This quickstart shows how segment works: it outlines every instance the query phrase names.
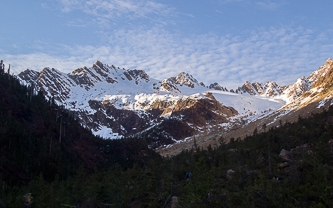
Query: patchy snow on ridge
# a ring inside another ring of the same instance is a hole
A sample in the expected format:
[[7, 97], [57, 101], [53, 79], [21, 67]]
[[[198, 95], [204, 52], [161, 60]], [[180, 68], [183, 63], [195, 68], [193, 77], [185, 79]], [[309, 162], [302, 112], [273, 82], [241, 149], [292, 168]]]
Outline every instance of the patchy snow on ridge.
[[315, 71], [311, 73], [309, 77], [308, 78], [309, 81], [313, 83], [317, 81], [320, 77], [325, 76], [328, 70], [333, 63], [332, 59], [330, 57], [324, 64]]
[[303, 76], [303, 77], [300, 78], [296, 80], [296, 82], [292, 85], [289, 86], [283, 93], [280, 97], [282, 99], [286, 100], [287, 104], [288, 104], [294, 101], [300, 97], [303, 93], [309, 90], [311, 86], [311, 82]]
[[[321, 108], [322, 107], [327, 103], [332, 100], [333, 96], [333, 95], [330, 95], [330, 96], [320, 101], [318, 106], [317, 107], [317, 108]], [[331, 104], [332, 106], [332, 101]]]
[[97, 136], [99, 136], [103, 138], [115, 139], [119, 139], [123, 138], [123, 136], [118, 134], [119, 133], [113, 133], [112, 129], [108, 128], [104, 126], [101, 126], [101, 129], [96, 131], [92, 131], [93, 134]]

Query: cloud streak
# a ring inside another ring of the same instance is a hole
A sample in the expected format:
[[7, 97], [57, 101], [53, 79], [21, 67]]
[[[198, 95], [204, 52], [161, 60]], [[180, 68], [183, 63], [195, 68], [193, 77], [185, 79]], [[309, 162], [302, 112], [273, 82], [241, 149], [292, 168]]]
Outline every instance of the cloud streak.
[[79, 46], [61, 46], [51, 54], [45, 53], [39, 53], [15, 55], [16, 56], [5, 54], [1, 55], [6, 62], [11, 63], [13, 69], [16, 73], [27, 68], [40, 70], [46, 66], [53, 67], [65, 72], [69, 72], [79, 67], [90, 66], [97, 60], [120, 67], [145, 70], [153, 78], [162, 79], [177, 75], [180, 71], [186, 71], [193, 75], [198, 81], [202, 81], [206, 84], [217, 82], [229, 89], [239, 87], [246, 81], [252, 81], [264, 82], [272, 80], [281, 85], [291, 84], [299, 77], [308, 75], [319, 67], [325, 60], [331, 56], [332, 41], [325, 38], [333, 35], [324, 32], [320, 33], [302, 28], [281, 27], [263, 28], [246, 32], [240, 36], [218, 36], [214, 34], [199, 35], [184, 37], [176, 33], [170, 33], [163, 29], [157, 27], [150, 29], [140, 27], [130, 30], [120, 30], [107, 37], [107, 44], [100, 46], [83, 45]]
[[[114, 28], [116, 25], [123, 27], [126, 25], [138, 24], [138, 21], [145, 22], [145, 24], [153, 23], [162, 25], [175, 24], [171, 17], [182, 15], [193, 17], [194, 15], [177, 12], [172, 8], [164, 4], [159, 3], [153, 0], [53, 0], [56, 4], [56, 6], [43, 6], [50, 9], [54, 7], [61, 10], [64, 13], [71, 14], [73, 19], [68, 21], [66, 26], [73, 27], [88, 27], [97, 25], [101, 31], [99, 32], [107, 31]], [[83, 13], [84, 17], [80, 16], [81, 14], [76, 13], [73, 11], [79, 11]]]
[[269, 2], [257, 2], [256, 4], [260, 6], [261, 8], [269, 10], [274, 10], [280, 7], [281, 5], [277, 3]]
[[146, 0], [108, 0], [110, 1], [102, 0], [59, 0], [60, 5], [62, 12], [69, 12], [75, 10], [81, 10], [86, 13], [99, 17], [108, 18], [106, 19], [111, 19], [125, 15], [128, 17], [145, 17], [152, 14], [165, 15], [169, 13], [170, 9], [163, 4], [152, 1]]

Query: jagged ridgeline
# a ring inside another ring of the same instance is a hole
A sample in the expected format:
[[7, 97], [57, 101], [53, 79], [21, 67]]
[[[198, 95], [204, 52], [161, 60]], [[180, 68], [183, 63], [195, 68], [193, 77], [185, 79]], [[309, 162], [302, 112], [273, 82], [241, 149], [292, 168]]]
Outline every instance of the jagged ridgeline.
[[[295, 83], [287, 86], [281, 86], [272, 81], [264, 82], [245, 82], [244, 85], [234, 90], [229, 90], [215, 82], [206, 86], [187, 72], [182, 72], [175, 76], [161, 80], [157, 80], [151, 77], [143, 70], [121, 68], [98, 61], [90, 67], [84, 67], [76, 69], [69, 73], [64, 73], [56, 69], [46, 67], [40, 72], [28, 69], [18, 74], [17, 78], [24, 83], [31, 83], [36, 91], [42, 90], [47, 99], [53, 99], [57, 104], [62, 105], [67, 109], [75, 112], [76, 117], [81, 125], [90, 129], [94, 134], [102, 137], [115, 139], [137, 135], [151, 135], [151, 148], [161, 148], [173, 146], [175, 150], [170, 154], [177, 154], [184, 147], [182, 143], [190, 137], [198, 136], [203, 139], [198, 141], [199, 145], [208, 146], [215, 134], [223, 133], [239, 134], [234, 137], [242, 137], [253, 131], [257, 123], [266, 122], [269, 127], [278, 125], [277, 115], [283, 120], [297, 119], [294, 113], [299, 109], [306, 107], [312, 108], [308, 112], [328, 107], [332, 97], [330, 81], [333, 68], [333, 61], [329, 58], [324, 64], [306, 78], [305, 76], [297, 79]], [[168, 128], [171, 121], [172, 127]]]

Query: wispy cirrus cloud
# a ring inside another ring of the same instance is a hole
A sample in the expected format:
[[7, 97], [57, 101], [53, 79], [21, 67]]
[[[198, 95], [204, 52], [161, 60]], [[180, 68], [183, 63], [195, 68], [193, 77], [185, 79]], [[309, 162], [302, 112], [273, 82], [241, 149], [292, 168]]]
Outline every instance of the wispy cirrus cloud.
[[68, 46], [64, 45], [57, 47], [58, 54], [41, 53], [25, 54], [13, 56], [9, 55], [1, 55], [7, 62], [12, 64], [14, 71], [18, 72], [27, 68], [40, 70], [46, 66], [53, 67], [65, 72], [69, 72], [79, 67], [90, 66], [97, 60], [120, 67], [145, 70], [153, 78], [162, 79], [177, 75], [180, 71], [187, 71], [200, 81], [209, 84], [213, 82], [217, 82], [229, 88], [235, 88], [241, 85], [246, 81], [252, 81], [264, 82], [272, 80], [281, 85], [291, 84], [299, 77], [308, 75], [319, 67], [330, 56], [333, 41], [327, 38], [333, 35], [326, 32], [319, 33], [302, 28], [280, 27], [263, 28], [246, 32], [240, 36], [218, 36], [214, 34], [196, 35], [185, 37], [176, 33], [170, 33], [162, 28], [147, 29], [142, 27], [129, 30], [119, 30], [107, 37], [106, 44], [102, 46], [83, 45], [79, 46]]
[[236, 3], [241, 3], [241, 4], [249, 6], [249, 5], [254, 6], [257, 8], [263, 9], [266, 10], [274, 10], [279, 8], [286, 3], [284, 1], [274, 2], [269, 1], [271, 0], [263, 1], [259, 1], [255, 2], [250, 0], [220, 0], [220, 2], [225, 4]]
[[[45, 8], [52, 9], [56, 8], [61, 10], [63, 12], [73, 15], [67, 23], [67, 26], [72, 27], [81, 27], [98, 26], [102, 31], [110, 29], [117, 25], [120, 26], [135, 24], [139, 24], [137, 20], [145, 21], [149, 20], [144, 24], [155, 23], [163, 25], [170, 23], [175, 24], [171, 17], [175, 15], [184, 15], [191, 16], [191, 14], [185, 14], [178, 12], [164, 4], [158, 2], [154, 0], [52, 0], [56, 5], [42, 6]], [[84, 14], [75, 13], [74, 11], [79, 11]]]
[[281, 4], [273, 2], [256, 2], [256, 3], [260, 8], [270, 10], [274, 10], [280, 7], [281, 5]]
[[170, 9], [166, 6], [164, 4], [158, 3], [154, 1], [148, 0], [88, 0], [59, 0], [60, 5], [62, 12], [69, 12], [75, 10], [81, 10], [86, 13], [94, 15], [100, 17], [111, 19], [124, 15], [131, 17], [145, 17], [151, 14], [165, 15], [169, 13]]
[[221, 3], [229, 3], [242, 2], [247, 1], [245, 0], [220, 0]]

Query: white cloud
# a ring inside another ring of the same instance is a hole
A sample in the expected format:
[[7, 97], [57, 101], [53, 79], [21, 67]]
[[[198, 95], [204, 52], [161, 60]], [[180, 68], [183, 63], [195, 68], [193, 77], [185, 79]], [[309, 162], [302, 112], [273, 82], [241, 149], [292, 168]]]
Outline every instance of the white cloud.
[[64, 12], [70, 12], [72, 10], [77, 6], [81, 4], [81, 1], [79, 0], [59, 0], [59, 1], [62, 6], [61, 10]]
[[260, 6], [261, 8], [269, 10], [274, 10], [280, 7], [281, 5], [277, 3], [269, 2], [257, 2], [256, 4]]
[[103, 46], [61, 46], [51, 54], [39, 53], [16, 55], [1, 54], [6, 63], [11, 63], [13, 69], [16, 73], [27, 68], [39, 70], [46, 66], [57, 68], [65, 72], [69, 72], [79, 67], [90, 66], [98, 59], [104, 63], [131, 69], [143, 69], [153, 78], [162, 79], [177, 75], [180, 71], [187, 71], [197, 79], [206, 83], [218, 82], [229, 89], [238, 87], [246, 81], [252, 81], [264, 82], [272, 80], [281, 85], [291, 84], [302, 75], [307, 76], [321, 65], [329, 57], [333, 46], [333, 42], [322, 37], [331, 37], [331, 33], [319, 33], [301, 28], [279, 28], [274, 27], [255, 30], [237, 37], [225, 36], [220, 37], [212, 34], [188, 37], [183, 37], [176, 33], [170, 33], [162, 28], [155, 28], [151, 29], [139, 28], [128, 30], [120, 30], [108, 36], [108, 43]]
[[95, 16], [110, 19], [124, 15], [131, 17], [146, 17], [147, 15], [154, 14], [165, 15], [169, 13], [170, 9], [163, 4], [152, 1], [146, 0], [85, 0], [59, 0], [60, 5], [63, 12], [69, 12], [75, 10], [81, 10], [86, 13], [91, 14]]
[[246, 0], [220, 0], [220, 2], [225, 3], [232, 3], [239, 2], [243, 2]]
[[257, 2], [250, 0], [220, 0], [220, 2], [224, 4], [228, 4], [233, 3], [245, 6], [248, 8], [249, 8], [249, 6], [253, 7], [257, 9], [271, 10], [275, 10], [286, 4], [286, 1], [282, 1], [280, 0], [278, 3], [274, 2], [270, 1], [272, 0], [258, 1]]
[[[153, 23], [161, 25], [175, 24], [172, 17], [180, 15], [185, 15], [191, 17], [194, 15], [177, 12], [172, 8], [171, 8], [166, 5], [154, 0], [53, 0], [57, 5], [42, 6], [45, 8], [52, 9], [56, 8], [65, 13], [71, 13], [71, 17], [72, 19], [67, 22], [67, 26], [72, 27], [86, 27], [96, 25], [101, 29], [101, 32], [115, 28], [117, 26], [131, 25], [132, 24], [137, 25], [140, 20], [149, 21], [145, 23], [148, 24]], [[75, 10], [81, 11], [84, 14], [78, 13], [74, 13]]]

